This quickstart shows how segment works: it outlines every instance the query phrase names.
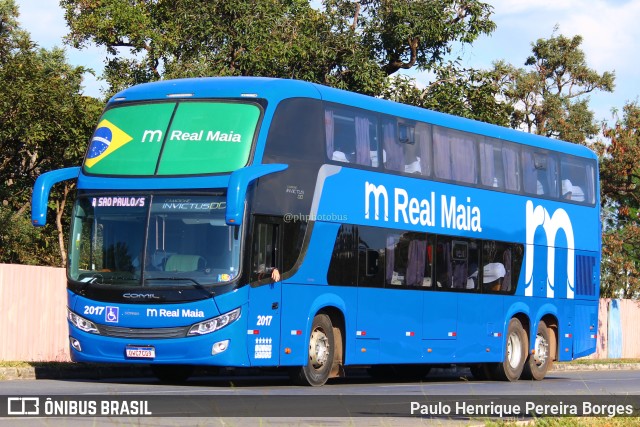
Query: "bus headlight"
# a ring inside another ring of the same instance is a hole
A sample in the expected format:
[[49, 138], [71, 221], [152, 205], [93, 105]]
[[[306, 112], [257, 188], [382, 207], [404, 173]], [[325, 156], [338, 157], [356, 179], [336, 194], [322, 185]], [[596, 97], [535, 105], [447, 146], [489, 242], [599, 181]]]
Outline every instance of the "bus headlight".
[[99, 331], [94, 323], [76, 314], [68, 309], [68, 320], [76, 327], [82, 331], [95, 334], [99, 334]]
[[189, 336], [202, 335], [208, 334], [218, 330], [232, 323], [240, 318], [241, 308], [238, 308], [229, 312], [208, 320], [194, 324], [190, 329], [187, 335]]

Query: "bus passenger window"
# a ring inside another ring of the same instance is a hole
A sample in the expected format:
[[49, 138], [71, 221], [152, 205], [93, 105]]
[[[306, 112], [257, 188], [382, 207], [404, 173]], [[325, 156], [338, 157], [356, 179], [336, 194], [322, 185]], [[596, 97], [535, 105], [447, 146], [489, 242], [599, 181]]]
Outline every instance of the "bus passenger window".
[[424, 271], [422, 283], [421, 285], [425, 287], [431, 288], [433, 285], [434, 259], [435, 235], [427, 235], [427, 241], [425, 257]]
[[374, 116], [358, 109], [337, 108], [325, 109], [325, 127], [327, 156], [330, 160], [347, 163], [354, 163], [359, 165], [376, 167], [378, 163], [377, 132], [377, 122]]
[[483, 265], [482, 288], [483, 292], [492, 293], [496, 292], [505, 293], [513, 293], [518, 280], [523, 257], [523, 246], [504, 242], [494, 241], [483, 241]]
[[404, 172], [404, 156], [402, 144], [400, 142], [398, 136], [397, 122], [395, 118], [385, 117], [382, 121], [383, 149], [383, 160], [385, 169], [400, 172]]
[[419, 165], [420, 171], [419, 173], [424, 176], [431, 176], [432, 160], [432, 126], [422, 123], [417, 123], [415, 129], [415, 140], [417, 147], [417, 160]]
[[478, 287], [478, 271], [479, 245], [477, 240], [471, 239], [462, 239], [445, 236], [438, 236], [436, 250], [436, 270], [437, 286], [443, 288], [448, 288], [464, 290], [476, 290]]
[[475, 136], [465, 132], [456, 131], [438, 126], [434, 126], [433, 138], [434, 150], [434, 172], [437, 177], [462, 183], [474, 184], [477, 183], [477, 157], [476, 153], [478, 149]]
[[[403, 165], [400, 171], [411, 174], [416, 174], [426, 176], [430, 176], [431, 172], [431, 149], [432, 141], [431, 128], [428, 124], [398, 121], [398, 141], [400, 144], [400, 149], [392, 149], [391, 152], [401, 156]], [[393, 165], [400, 165], [396, 162], [388, 162]]]
[[263, 158], [263, 163], [286, 163], [290, 165], [302, 162], [318, 162], [324, 150], [322, 113], [323, 109], [321, 101], [307, 98], [294, 98], [284, 100], [279, 103], [270, 126]]
[[422, 233], [410, 232], [406, 232], [402, 234], [389, 234], [386, 239], [386, 285], [397, 286], [423, 286], [425, 277], [427, 257], [427, 246], [426, 235]]
[[483, 291], [487, 292], [498, 292], [510, 287], [511, 269], [511, 254], [510, 245], [506, 243], [494, 241], [485, 241], [483, 244], [483, 264], [482, 287]]
[[523, 149], [523, 156], [524, 188], [526, 193], [534, 195], [543, 195], [549, 197], [558, 197], [558, 166], [555, 157], [549, 153], [536, 152], [530, 149]]
[[570, 200], [578, 202], [585, 202], [594, 203], [593, 193], [594, 169], [591, 163], [586, 162], [582, 159], [575, 159], [567, 156], [562, 158], [561, 162], [562, 192], [562, 198], [566, 200]]
[[327, 281], [329, 285], [346, 286], [354, 286], [357, 284], [356, 277], [356, 267], [358, 264], [356, 256], [356, 251], [358, 235], [358, 227], [351, 225], [342, 225], [339, 229], [337, 233], [327, 273]]
[[505, 185], [505, 173], [503, 163], [502, 141], [492, 138], [483, 138], [479, 144], [480, 160], [480, 180], [482, 185], [493, 188], [503, 189]]
[[358, 229], [357, 246], [358, 250], [358, 263], [359, 267], [358, 278], [358, 287], [384, 287], [385, 281], [385, 274], [386, 260], [385, 256], [386, 230], [375, 227], [360, 226]]
[[517, 145], [505, 142], [504, 141], [502, 148], [502, 163], [504, 170], [504, 182], [506, 190], [513, 191], [520, 191], [520, 171], [519, 150]]

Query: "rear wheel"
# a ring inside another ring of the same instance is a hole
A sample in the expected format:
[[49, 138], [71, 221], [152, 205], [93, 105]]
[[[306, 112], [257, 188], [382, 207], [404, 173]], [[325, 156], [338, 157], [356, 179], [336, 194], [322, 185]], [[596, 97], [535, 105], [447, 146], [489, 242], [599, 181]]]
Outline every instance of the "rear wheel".
[[528, 342], [527, 335], [522, 326], [521, 322], [516, 318], [512, 318], [509, 323], [506, 339], [505, 352], [503, 361], [499, 363], [495, 366], [495, 377], [507, 381], [517, 381], [520, 377], [523, 371], [527, 356]]
[[309, 339], [308, 356], [306, 365], [294, 368], [290, 371], [290, 375], [293, 382], [299, 385], [320, 386], [326, 383], [332, 370], [335, 350], [333, 328], [330, 318], [325, 314], [318, 314], [314, 318]]
[[552, 365], [552, 356], [550, 351], [551, 347], [550, 336], [549, 331], [546, 324], [542, 321], [538, 323], [534, 346], [534, 352], [529, 357], [524, 367], [522, 376], [527, 379], [542, 380]]
[[160, 381], [160, 382], [172, 384], [185, 382], [194, 372], [194, 366], [188, 365], [151, 365], [151, 369], [153, 373]]

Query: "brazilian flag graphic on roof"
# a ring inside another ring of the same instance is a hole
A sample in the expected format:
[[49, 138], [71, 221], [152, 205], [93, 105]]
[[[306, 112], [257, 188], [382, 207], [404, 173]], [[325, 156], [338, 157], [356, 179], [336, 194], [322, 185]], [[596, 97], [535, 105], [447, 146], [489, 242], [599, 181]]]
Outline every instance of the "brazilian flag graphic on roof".
[[99, 124], [92, 138], [84, 165], [90, 168], [112, 153], [132, 140], [132, 137], [104, 118]]

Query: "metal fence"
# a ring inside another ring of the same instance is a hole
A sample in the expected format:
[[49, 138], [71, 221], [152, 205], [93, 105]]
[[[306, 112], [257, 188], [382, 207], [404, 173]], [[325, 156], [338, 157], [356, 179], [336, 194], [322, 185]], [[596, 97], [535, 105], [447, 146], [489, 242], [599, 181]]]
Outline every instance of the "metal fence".
[[[66, 281], [64, 269], [60, 268], [4, 264], [0, 264], [0, 361], [69, 361], [68, 339], [66, 315]], [[640, 323], [640, 301], [609, 299], [601, 299], [599, 310], [599, 326], [597, 340], [597, 351], [589, 358], [640, 358], [640, 336], [636, 329]]]

